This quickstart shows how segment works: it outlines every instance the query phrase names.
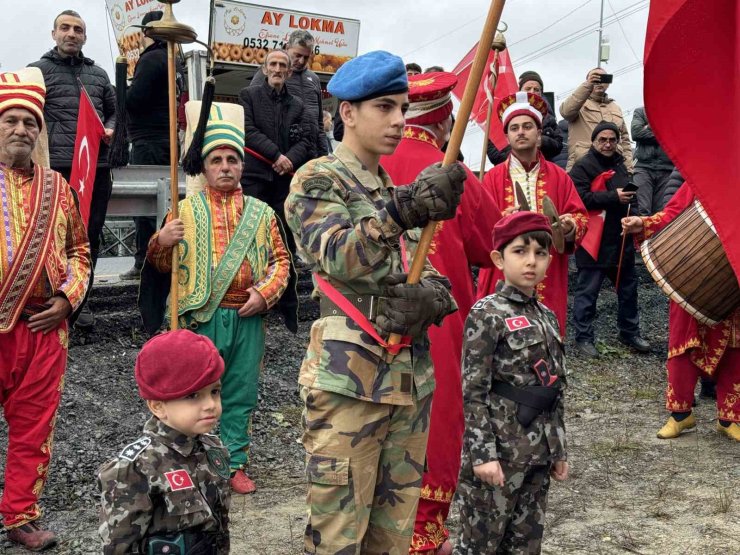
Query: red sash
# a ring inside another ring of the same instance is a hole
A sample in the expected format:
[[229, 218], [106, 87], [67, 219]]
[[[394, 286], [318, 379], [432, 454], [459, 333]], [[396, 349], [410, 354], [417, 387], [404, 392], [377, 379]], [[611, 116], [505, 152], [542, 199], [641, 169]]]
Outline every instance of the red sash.
[[[320, 290], [354, 322], [358, 325], [391, 355], [397, 355], [402, 349], [411, 346], [411, 338], [407, 336], [402, 337], [401, 342], [397, 344], [391, 345], [380, 336], [371, 322], [362, 312], [353, 305], [332, 285], [326, 280], [314, 272], [313, 275]], [[400, 239], [402, 260], [404, 268], [408, 273], [408, 263], [405, 243], [402, 237]]]
[[59, 190], [53, 172], [34, 164], [34, 178], [31, 188], [31, 197], [30, 201], [31, 211], [28, 228], [19, 245], [4, 281], [0, 286], [0, 333], [6, 333], [12, 330], [35, 285], [38, 281], [43, 270], [45, 261], [43, 254], [47, 252], [52, 238], [53, 226], [59, 205]]

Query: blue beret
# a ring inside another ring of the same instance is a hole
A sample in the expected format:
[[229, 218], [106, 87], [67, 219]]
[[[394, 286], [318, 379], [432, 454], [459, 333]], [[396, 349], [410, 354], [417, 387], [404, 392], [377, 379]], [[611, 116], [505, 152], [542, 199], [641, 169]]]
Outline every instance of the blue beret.
[[358, 101], [367, 100], [388, 94], [398, 94], [408, 91], [408, 81], [403, 60], [397, 56], [385, 51], [372, 51], [352, 59], [341, 66], [329, 82], [327, 88], [328, 92], [341, 100], [350, 101]]

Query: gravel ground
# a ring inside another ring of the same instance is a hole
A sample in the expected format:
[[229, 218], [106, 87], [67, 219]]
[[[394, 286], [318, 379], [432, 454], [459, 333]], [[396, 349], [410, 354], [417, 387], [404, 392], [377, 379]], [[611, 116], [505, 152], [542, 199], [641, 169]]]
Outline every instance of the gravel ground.
[[[603, 357], [595, 363], [569, 356], [570, 384], [566, 407], [573, 479], [553, 486], [550, 496], [544, 552], [551, 553], [740, 554], [739, 518], [740, 448], [715, 433], [713, 403], [701, 400], [697, 409], [698, 429], [674, 441], [658, 441], [654, 435], [666, 417], [663, 409], [664, 365], [667, 336], [667, 302], [641, 268], [640, 298], [643, 335], [653, 343], [653, 353], [640, 356], [628, 352], [616, 340], [616, 299], [613, 289], [605, 285], [599, 304], [598, 334]], [[138, 436], [148, 413], [138, 397], [133, 376], [134, 359], [144, 340], [135, 306], [134, 286], [97, 287], [91, 300], [99, 321], [91, 334], [73, 333], [65, 390], [57, 424], [54, 457], [43, 499], [44, 522], [63, 538], [55, 554], [98, 553], [96, 472], [99, 466]], [[303, 453], [299, 440], [300, 402], [295, 381], [317, 306], [304, 302], [298, 336], [292, 336], [274, 315], [268, 316], [268, 338], [259, 407], [255, 417], [251, 474], [261, 489], [253, 496], [235, 496], [232, 514], [233, 553], [285, 555], [301, 553], [302, 530], [305, 525]], [[0, 420], [0, 466], [4, 466], [7, 430]], [[0, 537], [0, 553], [24, 554]], [[300, 286], [304, 299], [308, 288], [305, 279]]]

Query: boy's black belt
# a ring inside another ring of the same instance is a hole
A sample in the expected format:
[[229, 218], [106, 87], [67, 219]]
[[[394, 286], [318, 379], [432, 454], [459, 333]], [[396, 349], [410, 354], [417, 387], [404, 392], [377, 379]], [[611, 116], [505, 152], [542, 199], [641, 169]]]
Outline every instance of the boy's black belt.
[[555, 410], [560, 399], [561, 391], [559, 387], [532, 386], [517, 387], [505, 382], [497, 380], [493, 382], [492, 391], [498, 395], [514, 402], [518, 404], [517, 415], [517, 420], [525, 427], [529, 426], [536, 416], [545, 412], [551, 412]]
[[[378, 312], [378, 307], [383, 298], [375, 295], [355, 295], [344, 295], [348, 302], [356, 308], [370, 321], [374, 323]], [[346, 315], [344, 311], [336, 304], [323, 294], [320, 299], [320, 317]]]

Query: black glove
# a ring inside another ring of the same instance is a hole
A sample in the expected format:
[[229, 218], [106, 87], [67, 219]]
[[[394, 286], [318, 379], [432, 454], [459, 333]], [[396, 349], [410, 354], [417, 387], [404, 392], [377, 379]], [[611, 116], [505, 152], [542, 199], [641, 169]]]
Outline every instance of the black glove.
[[416, 337], [424, 333], [431, 324], [439, 324], [445, 316], [453, 311], [452, 299], [449, 291], [450, 283], [445, 277], [424, 278], [417, 284], [410, 285], [406, 284], [407, 274], [402, 273], [388, 275], [383, 283], [386, 289], [386, 299], [379, 307], [379, 312], [376, 318], [376, 324], [384, 332]]
[[426, 226], [429, 221], [439, 221], [453, 218], [461, 197], [467, 175], [462, 165], [456, 163], [449, 166], [442, 167], [441, 163], [437, 163], [424, 169], [418, 176], [415, 182], [405, 187], [398, 187], [393, 190], [393, 200], [388, 204], [388, 209], [391, 214], [405, 229], [409, 229]]

